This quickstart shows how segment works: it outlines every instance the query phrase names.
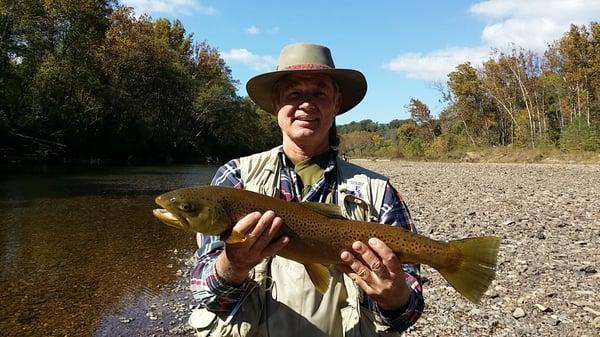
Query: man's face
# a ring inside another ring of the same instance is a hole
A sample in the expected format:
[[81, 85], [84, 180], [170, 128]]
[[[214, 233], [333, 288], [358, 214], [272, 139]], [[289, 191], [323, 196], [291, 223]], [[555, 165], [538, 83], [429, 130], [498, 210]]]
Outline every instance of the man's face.
[[284, 137], [298, 145], [308, 145], [313, 147], [323, 144], [328, 147], [328, 132], [333, 123], [335, 116], [341, 105], [341, 95], [336, 89], [332, 80], [329, 76], [321, 74], [293, 74], [279, 82], [275, 93], [274, 102], [279, 124]]

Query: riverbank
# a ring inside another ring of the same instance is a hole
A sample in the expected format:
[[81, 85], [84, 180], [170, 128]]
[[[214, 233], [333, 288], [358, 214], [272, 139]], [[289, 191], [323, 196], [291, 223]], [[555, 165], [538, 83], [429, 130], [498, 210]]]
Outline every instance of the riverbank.
[[406, 199], [420, 232], [433, 238], [443, 240], [482, 235], [495, 235], [502, 238], [496, 279], [478, 306], [466, 301], [450, 288], [439, 274], [427, 266], [423, 266], [424, 290], [427, 306], [422, 318], [406, 335], [411, 336], [581, 336], [597, 336], [600, 331], [600, 295], [597, 290], [600, 283], [600, 261], [597, 251], [600, 240], [600, 210], [597, 203], [600, 198], [600, 166], [572, 164], [422, 163], [392, 162], [360, 162], [365, 166], [387, 175]]
[[351, 158], [351, 160], [363, 161], [368, 160], [376, 161], [407, 160], [421, 162], [465, 163], [463, 162], [476, 163], [535, 163], [558, 164], [600, 164], [600, 152], [570, 151], [564, 151], [554, 148], [537, 148], [533, 149], [529, 148], [501, 147], [490, 147], [488, 148], [476, 148], [459, 150], [455, 150], [435, 158], [417, 157], [408, 159], [404, 158], [387, 158], [373, 157]]
[[[600, 195], [600, 165], [559, 164], [437, 163], [369, 160], [356, 163], [387, 175], [407, 201], [420, 233], [439, 240], [457, 239], [470, 236], [495, 235], [502, 238], [496, 279], [487, 292], [480, 305], [471, 304], [450, 287], [436, 271], [426, 265], [422, 267], [426, 308], [422, 318], [405, 335], [409, 337], [434, 336], [567, 336], [590, 337], [600, 334], [600, 295], [597, 290], [600, 283], [600, 262], [597, 251], [600, 241], [600, 210], [597, 205]], [[186, 277], [179, 277], [176, 289], [189, 298], [183, 302], [168, 304], [177, 308], [186, 307], [176, 313], [177, 319], [154, 324], [156, 328], [169, 326], [172, 332], [193, 335], [185, 320], [191, 310]], [[157, 333], [166, 336], [170, 333]]]

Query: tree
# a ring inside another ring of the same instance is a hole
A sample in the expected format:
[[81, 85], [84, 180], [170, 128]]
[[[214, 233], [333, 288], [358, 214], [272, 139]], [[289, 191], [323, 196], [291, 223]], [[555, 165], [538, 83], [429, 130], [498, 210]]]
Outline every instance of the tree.
[[417, 99], [412, 98], [409, 103], [406, 107], [410, 114], [412, 119], [419, 128], [421, 130], [425, 130], [425, 132], [420, 132], [420, 137], [427, 141], [431, 141], [435, 138], [434, 127], [435, 127], [431, 113], [430, 109], [421, 101]]
[[419, 136], [419, 131], [418, 126], [414, 123], [406, 123], [401, 126], [398, 130], [398, 148], [400, 155], [404, 157], [409, 158], [421, 157], [423, 154], [423, 140]]
[[[453, 124], [455, 119], [459, 121], [462, 125], [461, 130], [473, 146], [479, 143], [494, 143], [488, 132], [494, 124], [495, 111], [490, 105], [487, 97], [484, 91], [483, 84], [477, 73], [476, 69], [468, 62], [457, 66], [455, 71], [451, 72], [448, 76], [448, 80], [447, 84], [449, 92], [443, 96], [445, 101], [449, 104], [449, 108], [445, 110], [445, 118]], [[443, 88], [438, 90], [443, 92]]]

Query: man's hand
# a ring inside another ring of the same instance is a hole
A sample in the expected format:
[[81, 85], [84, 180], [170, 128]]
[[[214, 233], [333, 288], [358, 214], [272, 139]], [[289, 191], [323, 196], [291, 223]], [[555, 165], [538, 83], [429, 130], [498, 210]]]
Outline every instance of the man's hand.
[[272, 242], [283, 223], [281, 217], [276, 217], [274, 211], [268, 211], [262, 214], [258, 212], [251, 213], [239, 220], [233, 229], [246, 236], [246, 241], [233, 244], [226, 244], [224, 249], [217, 259], [216, 264], [216, 270], [218, 275], [227, 283], [233, 285], [241, 285], [247, 277], [250, 270], [266, 257], [276, 254], [280, 250], [289, 242], [289, 237], [284, 237]]
[[341, 253], [341, 257], [343, 264], [339, 266], [340, 270], [349, 275], [362, 290], [372, 299], [377, 302], [381, 309], [390, 311], [399, 309], [406, 305], [410, 298], [410, 290], [405, 280], [405, 274], [402, 269], [402, 266], [398, 258], [390, 248], [383, 242], [376, 238], [371, 238], [368, 245], [360, 241], [354, 242], [352, 246], [353, 252], [345, 251]]

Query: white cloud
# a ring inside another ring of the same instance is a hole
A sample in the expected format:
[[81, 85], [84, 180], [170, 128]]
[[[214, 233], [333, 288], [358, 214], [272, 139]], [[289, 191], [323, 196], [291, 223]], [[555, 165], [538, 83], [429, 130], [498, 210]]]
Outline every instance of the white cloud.
[[222, 58], [227, 62], [231, 62], [243, 64], [250, 67], [254, 70], [259, 71], [267, 71], [274, 70], [276, 66], [276, 59], [270, 56], [263, 56], [255, 55], [246, 49], [231, 49], [231, 50], [221, 53]]
[[481, 45], [474, 47], [456, 47], [437, 50], [425, 54], [417, 53], [407, 53], [399, 55], [383, 66], [388, 69], [406, 74], [408, 78], [427, 80], [436, 80], [445, 79], [448, 72], [452, 71], [456, 65], [468, 61], [477, 64], [486, 59], [491, 48], [506, 49], [514, 45], [538, 52], [542, 52], [547, 49], [547, 44], [558, 39], [568, 30], [571, 24], [586, 25], [600, 17], [600, 0], [488, 0], [473, 4], [468, 12], [487, 20], [487, 24], [481, 33]]
[[485, 45], [502, 49], [507, 47], [513, 44], [528, 49], [539, 52], [543, 52], [549, 43], [559, 38], [565, 32], [569, 29], [569, 24], [560, 25], [555, 21], [545, 18], [533, 18], [529, 20], [515, 19], [509, 19], [503, 22], [493, 24], [485, 27], [482, 33], [482, 41]]
[[531, 0], [527, 1], [515, 0], [488, 0], [474, 5], [469, 8], [469, 12], [491, 20], [484, 29], [481, 36], [482, 41], [486, 46], [504, 48], [513, 43], [524, 48], [539, 52], [543, 52], [547, 48], [547, 44], [561, 37], [569, 28], [570, 24], [586, 25], [600, 17], [600, 1], [596, 0]]
[[499, 20], [509, 18], [527, 19], [534, 18], [546, 18], [560, 22], [568, 22], [572, 21], [589, 23], [587, 21], [597, 18], [600, 7], [600, 2], [596, 0], [530, 0], [526, 1], [518, 0], [488, 0], [477, 3], [469, 8], [469, 12], [491, 19]]
[[211, 16], [219, 13], [214, 7], [203, 5], [199, 0], [122, 0], [123, 4], [134, 8], [137, 14], [141, 14], [145, 13], [151, 15], [159, 14], [176, 15], [193, 15], [193, 13], [198, 13]]
[[253, 25], [252, 26], [246, 29], [246, 32], [251, 35], [256, 35], [260, 34], [260, 29], [257, 27]]
[[481, 63], [489, 54], [489, 49], [482, 47], [473, 48], [461, 47], [437, 50], [426, 54], [418, 53], [407, 53], [399, 55], [384, 65], [384, 68], [394, 71], [405, 73], [407, 78], [414, 79], [431, 81], [444, 79], [449, 72], [453, 71], [456, 65], [469, 61], [474, 64]]
[[275, 26], [269, 29], [266, 29], [262, 30], [258, 27], [254, 25], [251, 26], [245, 29], [245, 31], [247, 34], [254, 35], [258, 35], [264, 32], [265, 33], [271, 34], [273, 35], [278, 33], [279, 31], [279, 27], [277, 26]]

